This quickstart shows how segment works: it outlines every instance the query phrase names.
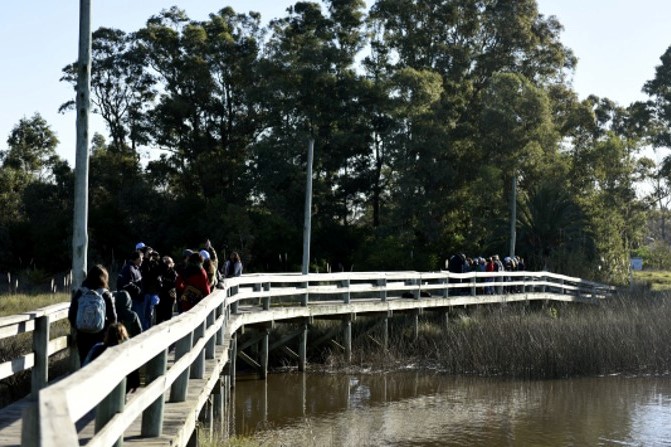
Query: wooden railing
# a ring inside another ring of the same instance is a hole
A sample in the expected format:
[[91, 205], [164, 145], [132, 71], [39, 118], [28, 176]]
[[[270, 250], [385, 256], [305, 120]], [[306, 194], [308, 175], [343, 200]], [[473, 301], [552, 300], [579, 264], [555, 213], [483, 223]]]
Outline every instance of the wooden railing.
[[[52, 322], [67, 317], [68, 302], [13, 317], [0, 319], [0, 337], [4, 338], [33, 330], [33, 353], [0, 365], [0, 373], [5, 377], [24, 369], [33, 367], [33, 405], [24, 413], [22, 445], [61, 446], [81, 444], [74, 424], [95, 409], [95, 434], [85, 445], [92, 446], [120, 445], [127, 428], [141, 417], [141, 436], [149, 438], [161, 435], [166, 392], [171, 403], [185, 400], [189, 379], [204, 379], [205, 359], [215, 359], [215, 351], [220, 353], [217, 358], [219, 372], [229, 361], [227, 345], [231, 337], [243, 324], [339, 313], [378, 311], [383, 306], [397, 305], [404, 309], [416, 307], [447, 307], [454, 305], [530, 300], [550, 300], [596, 302], [614, 293], [613, 287], [548, 272], [507, 272], [454, 274], [446, 272], [352, 272], [354, 273], [250, 275], [226, 280], [223, 289], [216, 290], [191, 310], [150, 329], [119, 346], [108, 349], [92, 364], [43, 389], [48, 379], [48, 356], [67, 348], [67, 337], [49, 340], [49, 327]], [[144, 368], [146, 384], [125, 403], [125, 376], [138, 368]], [[186, 418], [184, 433], [193, 432], [196, 420]], [[174, 346], [174, 361], [168, 365], [168, 352]], [[215, 376], [204, 386], [214, 386]], [[179, 441], [178, 445], [186, 445], [188, 438]]]

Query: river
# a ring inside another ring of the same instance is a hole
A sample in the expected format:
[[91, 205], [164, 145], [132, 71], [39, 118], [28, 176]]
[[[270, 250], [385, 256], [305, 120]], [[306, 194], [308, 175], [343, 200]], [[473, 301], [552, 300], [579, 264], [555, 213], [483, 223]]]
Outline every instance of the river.
[[625, 377], [617, 376], [538, 381], [526, 381], [447, 376], [437, 373], [412, 371], [374, 374], [270, 374], [267, 381], [238, 378], [231, 408], [231, 434], [250, 436], [262, 446], [486, 446], [490, 447], [511, 446], [671, 446], [671, 377]]

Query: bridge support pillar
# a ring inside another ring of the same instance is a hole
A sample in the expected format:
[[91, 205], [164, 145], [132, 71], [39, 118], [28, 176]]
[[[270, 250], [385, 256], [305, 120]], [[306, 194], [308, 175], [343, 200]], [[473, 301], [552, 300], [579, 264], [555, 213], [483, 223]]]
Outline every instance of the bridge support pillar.
[[232, 404], [230, 400], [230, 376], [226, 370], [226, 373], [220, 377], [222, 384], [222, 389], [221, 387], [222, 394], [223, 408], [221, 428], [221, 439], [224, 440], [228, 439], [229, 435], [229, 430], [231, 418], [231, 411], [230, 409]]
[[237, 334], [233, 334], [230, 345], [229, 362], [230, 387], [233, 388], [235, 387], [236, 375], [237, 345]]
[[349, 364], [351, 362], [352, 354], [352, 318], [350, 314], [343, 319], [343, 335], [345, 347], [345, 354], [346, 360]]
[[419, 337], [419, 318], [420, 310], [416, 308], [413, 312], [412, 316], [413, 320], [413, 341], [417, 341]]
[[220, 375], [213, 389], [212, 397], [213, 409], [213, 416], [215, 420], [220, 421], [222, 420], [224, 412], [223, 403], [223, 394], [222, 390], [223, 384], [223, 379]]
[[214, 428], [213, 405], [210, 397], [205, 403], [198, 418], [201, 426], [206, 430], [207, 430], [208, 438], [211, 439], [213, 438]]
[[267, 378], [268, 368], [269, 346], [269, 332], [270, 332], [268, 328], [264, 328], [263, 331], [264, 331], [263, 336], [261, 342], [261, 348], [260, 357], [261, 371], [260, 369], [261, 378], [265, 380]]
[[302, 330], [299, 337], [299, 363], [298, 368], [300, 372], [304, 372], [306, 368], [307, 360], [307, 351], [308, 329], [308, 325], [307, 320], [302, 323]]

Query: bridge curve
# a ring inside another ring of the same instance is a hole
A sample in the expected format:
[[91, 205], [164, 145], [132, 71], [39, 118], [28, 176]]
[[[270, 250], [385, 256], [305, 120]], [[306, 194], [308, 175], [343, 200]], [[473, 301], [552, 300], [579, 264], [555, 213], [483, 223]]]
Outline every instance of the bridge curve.
[[[33, 396], [22, 402], [22, 416], [13, 423], [0, 423], [0, 443], [7, 445], [65, 446], [69, 445], [105, 446], [126, 444], [186, 446], [192, 442], [197, 421], [205, 409], [210, 421], [223, 415], [227, 392], [235, 380], [235, 360], [239, 355], [236, 335], [244, 326], [303, 320], [303, 330], [299, 332], [299, 369], [304, 369], [308, 322], [319, 317], [343, 318], [346, 349], [351, 349], [351, 319], [358, 314], [390, 315], [394, 312], [440, 309], [461, 306], [544, 300], [595, 303], [613, 293], [613, 287], [572, 277], [545, 272], [504, 272], [455, 274], [447, 272], [353, 272], [332, 274], [308, 274], [246, 275], [225, 280], [224, 289], [217, 289], [194, 308], [133, 338], [121, 345], [108, 349], [93, 363], [48, 386], [48, 357], [67, 349], [67, 336], [49, 340], [50, 324], [67, 316], [67, 303], [0, 320], [0, 339], [19, 332], [21, 327], [33, 331], [33, 353], [25, 356], [23, 364], [33, 369]], [[145, 385], [126, 398], [125, 376], [139, 367], [145, 370]], [[262, 350], [258, 362], [263, 378], [267, 372], [268, 330], [260, 338]], [[20, 368], [15, 360], [0, 364], [0, 379]], [[515, 293], [503, 293], [508, 288]]]

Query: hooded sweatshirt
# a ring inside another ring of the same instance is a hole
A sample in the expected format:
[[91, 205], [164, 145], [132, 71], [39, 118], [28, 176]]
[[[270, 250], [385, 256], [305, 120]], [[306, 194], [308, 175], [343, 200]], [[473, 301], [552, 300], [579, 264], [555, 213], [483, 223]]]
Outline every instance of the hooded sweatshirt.
[[132, 338], [142, 332], [142, 326], [137, 313], [132, 310], [132, 301], [130, 295], [124, 290], [114, 292], [115, 303], [117, 312], [117, 318], [118, 322], [123, 323], [127, 330], [130, 337]]

